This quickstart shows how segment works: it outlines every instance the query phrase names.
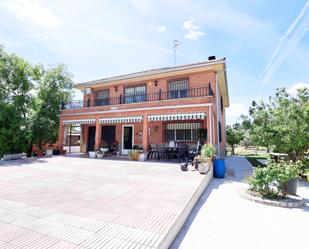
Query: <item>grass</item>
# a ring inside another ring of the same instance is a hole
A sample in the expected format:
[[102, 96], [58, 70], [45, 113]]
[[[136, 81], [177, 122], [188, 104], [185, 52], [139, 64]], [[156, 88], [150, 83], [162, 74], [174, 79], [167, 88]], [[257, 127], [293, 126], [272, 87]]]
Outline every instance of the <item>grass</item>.
[[269, 156], [267, 155], [252, 155], [248, 154], [250, 155], [245, 155], [246, 159], [250, 162], [253, 167], [264, 167], [266, 166], [257, 160], [259, 159], [264, 159], [268, 160], [269, 158]]
[[[250, 147], [246, 148], [241, 146], [239, 146], [235, 148], [235, 155], [243, 156], [251, 163], [253, 167], [265, 167], [265, 165], [259, 162], [258, 159], [264, 159], [268, 160], [269, 159], [269, 155], [266, 150], [266, 148], [259, 147], [261, 148]], [[230, 149], [229, 150], [230, 152]]]

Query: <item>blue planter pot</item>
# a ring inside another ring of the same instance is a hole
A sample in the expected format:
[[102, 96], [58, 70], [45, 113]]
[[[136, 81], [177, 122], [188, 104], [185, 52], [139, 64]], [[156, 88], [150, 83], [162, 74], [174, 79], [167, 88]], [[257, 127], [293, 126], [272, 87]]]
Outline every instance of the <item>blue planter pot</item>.
[[214, 161], [214, 177], [219, 178], [224, 178], [225, 176], [225, 165], [224, 160], [220, 159], [218, 159]]

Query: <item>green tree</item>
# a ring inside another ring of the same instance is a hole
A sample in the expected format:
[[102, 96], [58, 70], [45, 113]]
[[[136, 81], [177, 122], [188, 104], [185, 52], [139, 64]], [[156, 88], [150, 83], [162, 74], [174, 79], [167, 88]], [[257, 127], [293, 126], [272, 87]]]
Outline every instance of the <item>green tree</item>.
[[71, 74], [67, 72], [67, 68], [63, 65], [58, 65], [46, 69], [42, 66], [40, 66], [40, 76], [38, 80], [38, 86], [37, 88], [38, 92], [36, 100], [35, 111], [32, 117], [32, 126], [33, 142], [37, 144], [39, 147], [44, 143], [55, 143], [58, 138], [59, 127], [60, 113], [60, 109], [61, 103], [70, 101], [72, 97], [72, 87], [73, 83]]
[[235, 146], [240, 143], [244, 136], [244, 132], [240, 124], [239, 123], [235, 123], [235, 124], [231, 126], [229, 124], [226, 129], [227, 141], [228, 145], [230, 145], [232, 150], [231, 152], [233, 156], [235, 152]]
[[250, 115], [252, 119], [252, 127], [250, 132], [253, 140], [257, 145], [265, 146], [268, 148], [273, 147], [275, 151], [288, 154], [290, 159], [295, 160], [304, 158], [304, 154], [309, 148], [309, 89], [305, 88], [298, 91], [297, 95], [294, 97], [287, 93], [285, 89], [281, 88], [276, 90], [276, 94], [274, 98], [270, 97], [268, 102], [261, 101], [258, 105], [255, 101], [250, 109]]
[[34, 73], [33, 68], [27, 61], [13, 54], [6, 53], [2, 47], [0, 47], [0, 123], [0, 157], [4, 154], [24, 152], [28, 145], [30, 136], [28, 128], [28, 111], [31, 107], [33, 103], [33, 99], [30, 92], [33, 88]]

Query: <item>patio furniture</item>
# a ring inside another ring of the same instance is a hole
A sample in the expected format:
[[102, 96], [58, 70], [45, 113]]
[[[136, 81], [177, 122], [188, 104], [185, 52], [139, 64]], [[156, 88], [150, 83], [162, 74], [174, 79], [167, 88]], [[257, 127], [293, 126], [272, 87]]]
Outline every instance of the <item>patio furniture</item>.
[[153, 155], [155, 159], [156, 157], [157, 159], [157, 145], [155, 144], [151, 144], [149, 150], [147, 157], [147, 159], [152, 159]]
[[166, 149], [166, 153], [168, 161], [172, 159], [178, 158], [179, 150], [179, 148], [173, 147], [167, 147]]
[[157, 160], [168, 158], [167, 153], [166, 147], [163, 145], [164, 146], [160, 145], [157, 147]]
[[274, 162], [279, 162], [281, 160], [287, 160], [288, 158], [288, 154], [280, 153], [269, 153], [270, 156], [272, 160], [276, 161]]
[[190, 150], [188, 152], [188, 157], [187, 157], [189, 164], [190, 162], [193, 166], [194, 159], [197, 155], [198, 156], [203, 145], [203, 142], [200, 140], [197, 141], [196, 149]]

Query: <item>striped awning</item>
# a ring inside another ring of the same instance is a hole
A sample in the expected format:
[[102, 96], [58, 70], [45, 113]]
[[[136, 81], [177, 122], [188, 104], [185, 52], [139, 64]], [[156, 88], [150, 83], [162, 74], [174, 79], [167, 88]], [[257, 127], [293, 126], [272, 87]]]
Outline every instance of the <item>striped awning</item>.
[[183, 113], [181, 114], [176, 114], [158, 115], [154, 115], [148, 116], [148, 121], [164, 121], [181, 120], [185, 120], [200, 119], [204, 119], [205, 117], [205, 113]]
[[97, 121], [94, 119], [81, 119], [79, 120], [64, 120], [63, 123], [65, 125], [74, 125], [89, 124], [93, 124]]
[[109, 118], [99, 119], [100, 124], [117, 123], [124, 123], [141, 122], [142, 120], [142, 116], [134, 116], [130, 117], [125, 117]]

